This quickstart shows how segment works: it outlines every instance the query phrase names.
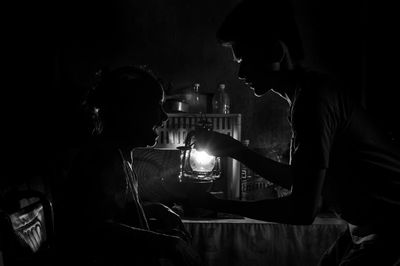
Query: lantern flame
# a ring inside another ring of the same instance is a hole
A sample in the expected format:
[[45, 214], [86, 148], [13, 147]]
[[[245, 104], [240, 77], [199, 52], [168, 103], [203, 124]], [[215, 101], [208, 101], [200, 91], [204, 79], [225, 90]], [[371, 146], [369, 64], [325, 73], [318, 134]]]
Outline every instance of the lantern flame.
[[196, 150], [197, 149], [192, 149], [190, 157], [190, 164], [192, 168], [194, 171], [205, 172], [211, 172], [213, 169], [215, 165], [215, 157], [210, 155], [205, 151], [204, 150], [200, 151]]

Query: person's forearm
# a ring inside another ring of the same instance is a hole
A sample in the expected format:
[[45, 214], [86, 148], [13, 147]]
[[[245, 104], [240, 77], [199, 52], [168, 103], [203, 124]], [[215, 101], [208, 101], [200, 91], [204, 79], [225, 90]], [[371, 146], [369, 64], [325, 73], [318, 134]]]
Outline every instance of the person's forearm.
[[275, 184], [279, 185], [285, 188], [290, 189], [293, 183], [293, 179], [291, 174], [290, 165], [281, 163], [278, 162], [265, 157], [247, 148], [245, 148], [232, 155], [232, 159], [233, 158], [241, 162], [254, 171], [266, 179], [270, 181]]

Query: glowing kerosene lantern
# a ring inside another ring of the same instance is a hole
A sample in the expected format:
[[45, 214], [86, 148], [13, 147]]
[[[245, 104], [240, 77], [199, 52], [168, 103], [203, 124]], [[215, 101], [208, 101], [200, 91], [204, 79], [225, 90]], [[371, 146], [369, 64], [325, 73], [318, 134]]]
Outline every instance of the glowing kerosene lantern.
[[212, 131], [212, 124], [205, 119], [198, 122], [194, 130], [189, 132], [186, 137], [184, 145], [177, 148], [181, 151], [180, 159], [181, 159], [180, 167], [179, 182], [184, 183], [200, 183], [205, 184], [207, 183], [211, 185], [216, 179], [220, 178], [221, 172], [220, 162], [220, 158], [208, 154], [206, 150], [201, 147], [195, 147], [196, 140], [195, 137], [195, 133], [203, 130]]

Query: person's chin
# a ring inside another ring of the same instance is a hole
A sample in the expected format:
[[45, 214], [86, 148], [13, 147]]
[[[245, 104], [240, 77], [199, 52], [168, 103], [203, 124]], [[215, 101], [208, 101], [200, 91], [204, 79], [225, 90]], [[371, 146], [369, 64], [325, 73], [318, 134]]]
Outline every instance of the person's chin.
[[260, 89], [254, 88], [253, 91], [254, 91], [254, 95], [257, 97], [261, 97], [265, 95], [269, 90], [270, 89]]
[[135, 141], [134, 144], [128, 145], [131, 146], [133, 147], [131, 148], [153, 148], [157, 145], [158, 141], [156, 140], [159, 138], [146, 138], [148, 139], [143, 138], [139, 141]]
[[149, 141], [147, 143], [146, 148], [153, 148], [157, 145], [159, 137], [158, 134], [155, 138], [150, 140], [149, 138]]
[[260, 97], [266, 94], [270, 89], [266, 89], [265, 90], [266, 86], [262, 86], [261, 88], [263, 89], [260, 89], [260, 87], [253, 83], [246, 83], [247, 86], [252, 90], [253, 90], [253, 92], [256, 97]]
[[157, 141], [153, 142], [155, 143], [149, 144], [145, 147], [147, 148], [155, 148], [156, 144], [157, 146]]

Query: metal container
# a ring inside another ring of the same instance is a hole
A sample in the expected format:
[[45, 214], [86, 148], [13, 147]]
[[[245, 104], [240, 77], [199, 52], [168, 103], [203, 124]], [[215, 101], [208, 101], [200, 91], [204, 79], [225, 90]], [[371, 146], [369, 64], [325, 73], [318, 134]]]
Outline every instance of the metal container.
[[164, 108], [167, 113], [185, 113], [189, 112], [189, 104], [181, 100], [175, 99], [167, 99], [164, 104]]

